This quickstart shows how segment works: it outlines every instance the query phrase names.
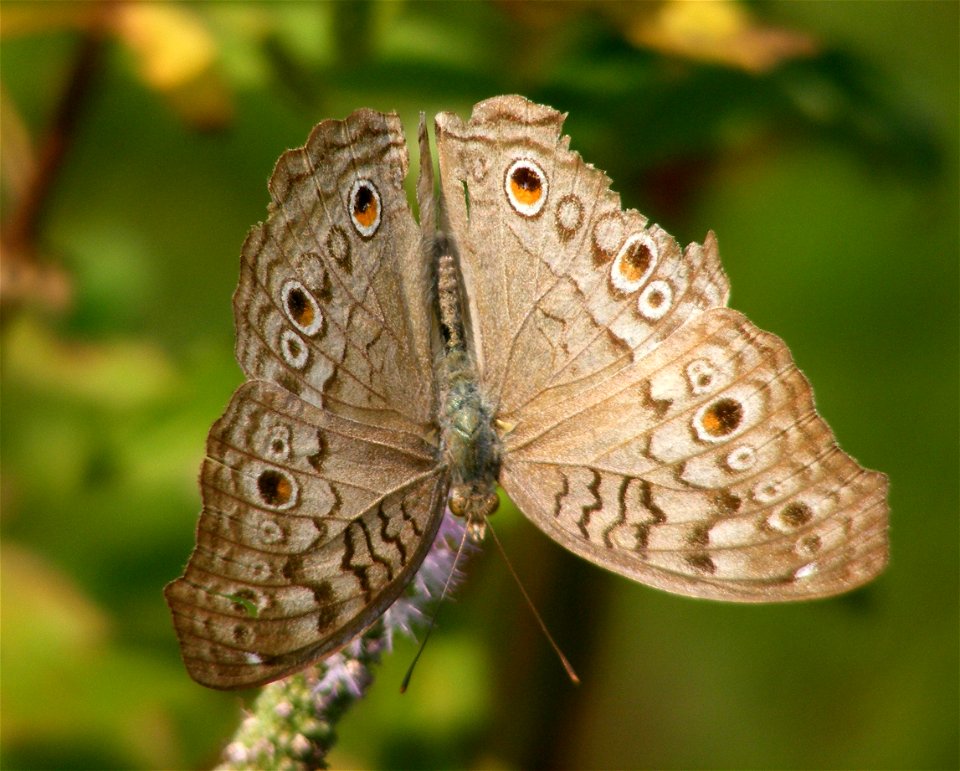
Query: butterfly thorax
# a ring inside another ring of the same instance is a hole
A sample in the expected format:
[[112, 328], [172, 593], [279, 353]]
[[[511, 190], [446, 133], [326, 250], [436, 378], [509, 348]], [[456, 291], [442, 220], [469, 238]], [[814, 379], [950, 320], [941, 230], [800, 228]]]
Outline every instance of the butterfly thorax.
[[449, 507], [454, 514], [465, 518], [470, 536], [477, 542], [483, 538], [487, 519], [498, 507], [496, 487], [501, 455], [500, 439], [494, 428], [492, 410], [483, 396], [474, 365], [465, 341], [456, 265], [451, 256], [441, 256], [438, 263], [438, 298], [440, 322], [444, 343], [442, 367], [443, 403], [440, 414], [442, 455], [450, 471], [453, 482], [449, 494]]

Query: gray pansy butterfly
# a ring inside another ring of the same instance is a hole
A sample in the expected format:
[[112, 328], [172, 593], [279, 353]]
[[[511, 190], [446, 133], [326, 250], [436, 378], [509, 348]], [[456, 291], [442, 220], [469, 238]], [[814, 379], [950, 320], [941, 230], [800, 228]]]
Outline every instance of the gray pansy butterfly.
[[165, 589], [188, 670], [198, 682], [218, 688], [245, 687], [277, 679], [337, 649], [373, 623], [413, 578], [434, 538], [447, 505], [480, 538], [500, 484], [530, 520], [557, 542], [594, 563], [653, 587], [697, 597], [750, 602], [801, 600], [844, 592], [875, 577], [887, 560], [887, 479], [843, 454], [814, 408], [810, 388], [783, 342], [724, 306], [729, 292], [713, 235], [682, 250], [671, 236], [635, 211], [624, 211], [606, 176], [569, 150], [559, 111], [506, 95], [477, 104], [468, 123], [446, 112], [436, 118], [441, 187], [437, 206], [424, 121], [420, 133], [419, 227], [403, 193], [408, 155], [398, 116], [365, 110], [316, 126], [304, 147], [283, 153], [268, 184], [273, 200], [267, 220], [252, 229], [242, 249], [240, 281], [234, 299], [238, 359], [248, 379], [210, 431], [201, 477], [203, 504], [194, 552], [183, 576]]

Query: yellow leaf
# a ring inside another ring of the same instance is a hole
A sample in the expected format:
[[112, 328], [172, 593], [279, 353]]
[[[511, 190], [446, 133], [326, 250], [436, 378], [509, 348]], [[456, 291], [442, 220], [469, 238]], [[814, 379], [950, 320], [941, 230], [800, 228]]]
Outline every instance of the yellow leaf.
[[196, 77], [213, 65], [216, 57], [216, 49], [210, 35], [192, 12], [169, 4], [142, 3], [125, 3], [116, 7], [114, 24], [118, 34], [137, 55], [141, 73], [149, 84], [160, 90], [175, 88]]
[[113, 26], [117, 34], [136, 55], [139, 70], [145, 82], [165, 96], [169, 104], [183, 119], [202, 128], [217, 128], [232, 118], [232, 105], [227, 87], [217, 67], [218, 51], [214, 40], [196, 12], [169, 4], [151, 3], [123, 3], [115, 7]]
[[811, 37], [798, 32], [759, 25], [742, 5], [732, 0], [670, 0], [661, 4], [654, 13], [638, 13], [626, 30], [626, 36], [631, 42], [669, 54], [694, 59], [714, 62], [754, 72], [768, 71], [785, 59], [814, 55], [818, 48]]

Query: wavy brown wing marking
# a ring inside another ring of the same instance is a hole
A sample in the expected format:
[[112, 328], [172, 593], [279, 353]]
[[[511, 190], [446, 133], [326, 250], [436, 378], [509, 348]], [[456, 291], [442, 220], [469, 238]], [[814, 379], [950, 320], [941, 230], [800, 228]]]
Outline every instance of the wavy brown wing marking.
[[481, 378], [505, 423], [517, 422], [526, 411], [551, 400], [569, 398], [645, 355], [689, 319], [708, 308], [726, 304], [728, 287], [711, 233], [703, 246], [692, 244], [683, 252], [673, 238], [634, 210], [624, 211], [606, 176], [568, 149], [569, 138], [560, 135], [564, 115], [516, 96], [497, 97], [476, 105], [469, 123], [448, 112], [437, 116], [438, 145], [443, 191], [467, 289]]
[[430, 345], [430, 291], [420, 252], [420, 234], [409, 208], [403, 186], [408, 164], [405, 141], [398, 117], [361, 109], [342, 121], [327, 120], [317, 125], [304, 146], [282, 154], [269, 181], [272, 200], [268, 219], [251, 230], [242, 250], [240, 281], [234, 299], [237, 333], [236, 355], [248, 378], [270, 380], [313, 404], [369, 424], [424, 434], [433, 416], [434, 390]]
[[310, 405], [273, 384], [257, 380], [239, 388], [222, 418], [212, 427], [201, 477], [203, 508], [197, 531], [197, 545], [183, 576], [165, 589], [187, 668], [196, 681], [215, 688], [240, 688], [261, 684], [297, 670], [344, 645], [375, 621], [410, 581], [430, 548], [442, 516], [448, 483], [431, 446], [405, 433], [357, 424]]
[[810, 388], [781, 339], [757, 329], [741, 313], [715, 308], [695, 318], [640, 361], [570, 402], [530, 415], [507, 438], [501, 483], [524, 513], [560, 544], [597, 564], [654, 587], [698, 597], [750, 602], [810, 599], [846, 591], [874, 578], [887, 563], [887, 477], [864, 469], [838, 448], [829, 427], [816, 413]]

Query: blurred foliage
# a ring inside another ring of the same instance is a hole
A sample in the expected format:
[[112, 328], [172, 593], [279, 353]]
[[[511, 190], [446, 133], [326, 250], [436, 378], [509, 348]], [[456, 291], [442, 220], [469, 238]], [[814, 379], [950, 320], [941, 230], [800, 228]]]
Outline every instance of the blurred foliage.
[[333, 767], [426, 768], [788, 768], [957, 768], [958, 756], [958, 93], [957, 3], [525, 3], [504, 1], [447, 4], [412, 2], [181, 4], [5, 3], [0, 7], [2, 140], [2, 425], [2, 740], [3, 768], [209, 768], [240, 718], [241, 698], [201, 689], [183, 672], [160, 589], [186, 561], [199, 502], [195, 481], [205, 435], [241, 378], [232, 356], [231, 297], [244, 232], [265, 213], [265, 180], [280, 151], [302, 143], [314, 122], [365, 106], [399, 112], [411, 137], [419, 110], [467, 112], [481, 98], [513, 91], [570, 112], [566, 128], [583, 157], [609, 172], [626, 205], [639, 208], [685, 243], [715, 228], [738, 308], [786, 339], [816, 388], [819, 406], [848, 452], [891, 475], [893, 562], [881, 580], [850, 597], [796, 606], [740, 607], [674, 598], [608, 575], [563, 553], [508, 507], [495, 517], [508, 551], [584, 683], [571, 688], [498, 559], [479, 555], [461, 597], [448, 608], [406, 696], [396, 694], [413, 649], [405, 643], [384, 664], [370, 694], [343, 723]]

